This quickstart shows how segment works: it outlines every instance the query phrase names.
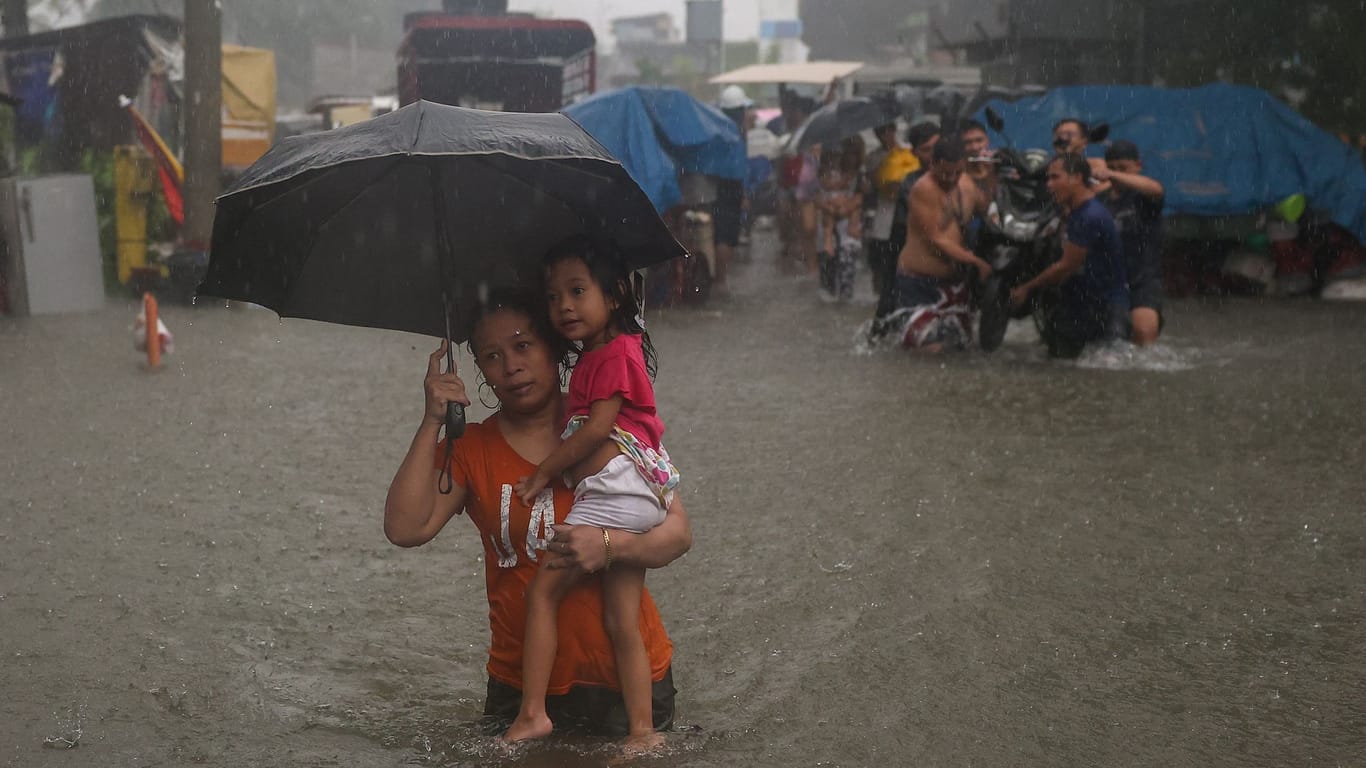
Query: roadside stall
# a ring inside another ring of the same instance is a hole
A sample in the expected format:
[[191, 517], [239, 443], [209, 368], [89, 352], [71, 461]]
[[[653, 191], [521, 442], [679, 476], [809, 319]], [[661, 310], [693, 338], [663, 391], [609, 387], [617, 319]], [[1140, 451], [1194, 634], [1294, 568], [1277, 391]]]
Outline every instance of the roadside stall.
[[716, 269], [712, 235], [711, 204], [715, 201], [715, 179], [743, 179], [746, 172], [745, 145], [738, 127], [716, 107], [700, 102], [678, 88], [636, 86], [599, 93], [562, 110], [619, 159], [648, 197], [690, 254], [652, 271], [653, 302], [705, 301]]

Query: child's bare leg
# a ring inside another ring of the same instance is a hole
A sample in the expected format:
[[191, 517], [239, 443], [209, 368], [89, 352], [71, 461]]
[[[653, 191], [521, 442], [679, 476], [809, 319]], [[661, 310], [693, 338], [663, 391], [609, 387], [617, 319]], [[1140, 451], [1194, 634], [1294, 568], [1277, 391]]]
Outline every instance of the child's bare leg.
[[615, 654], [618, 672], [629, 725], [629, 740], [634, 745], [647, 747], [662, 743], [662, 738], [654, 730], [652, 712], [652, 684], [650, 663], [639, 627], [640, 603], [644, 585], [645, 571], [637, 568], [617, 567], [603, 574], [604, 624]]
[[557, 620], [559, 604], [579, 575], [572, 569], [553, 570], [540, 567], [528, 587], [526, 600], [527, 611], [523, 653], [523, 684], [520, 712], [504, 736], [505, 742], [547, 737], [554, 727], [545, 710], [546, 693], [557, 650]]

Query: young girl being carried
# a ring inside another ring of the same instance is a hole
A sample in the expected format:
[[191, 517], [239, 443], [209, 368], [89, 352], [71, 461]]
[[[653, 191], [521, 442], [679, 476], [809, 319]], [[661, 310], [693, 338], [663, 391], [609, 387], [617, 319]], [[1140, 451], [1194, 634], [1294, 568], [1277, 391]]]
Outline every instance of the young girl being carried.
[[[569, 384], [564, 442], [538, 466], [536, 474], [517, 483], [516, 492], [529, 505], [546, 485], [567, 474], [576, 498], [565, 523], [601, 527], [608, 558], [602, 574], [605, 628], [612, 643], [633, 746], [651, 748], [662, 741], [651, 725], [651, 671], [638, 625], [645, 570], [612, 565], [610, 531], [643, 532], [659, 524], [679, 477], [660, 441], [664, 428], [656, 413], [653, 385], [654, 349], [642, 326], [629, 276], [619, 262], [583, 238], [575, 238], [552, 249], [545, 260], [545, 280], [551, 323], [558, 332], [581, 347]], [[555, 570], [541, 567], [528, 588], [521, 710], [504, 738], [511, 741], [547, 736], [554, 727], [545, 710], [546, 691], [556, 652], [559, 602], [578, 576], [573, 570]]]

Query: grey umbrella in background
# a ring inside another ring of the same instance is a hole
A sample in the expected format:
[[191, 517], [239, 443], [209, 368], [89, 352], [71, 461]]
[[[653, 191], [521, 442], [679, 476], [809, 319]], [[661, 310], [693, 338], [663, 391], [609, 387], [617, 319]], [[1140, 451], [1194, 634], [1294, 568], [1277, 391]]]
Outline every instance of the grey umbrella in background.
[[[497, 288], [536, 285], [540, 276], [540, 260], [550, 246], [572, 235], [586, 235], [632, 270], [685, 254], [643, 193], [618, 161], [568, 117], [561, 114], [500, 113], [418, 102], [386, 115], [333, 131], [288, 138], [270, 150], [218, 199], [208, 269], [198, 294], [260, 304], [287, 316], [412, 332], [447, 338], [451, 346], [468, 338], [482, 297]], [[457, 435], [463, 427], [463, 409], [456, 405], [448, 416], [447, 433]]]
[[797, 151], [803, 151], [815, 145], [835, 146], [845, 139], [882, 125], [895, 122], [900, 110], [894, 99], [889, 97], [853, 97], [830, 103], [813, 112], [799, 130], [799, 135], [794, 138]]

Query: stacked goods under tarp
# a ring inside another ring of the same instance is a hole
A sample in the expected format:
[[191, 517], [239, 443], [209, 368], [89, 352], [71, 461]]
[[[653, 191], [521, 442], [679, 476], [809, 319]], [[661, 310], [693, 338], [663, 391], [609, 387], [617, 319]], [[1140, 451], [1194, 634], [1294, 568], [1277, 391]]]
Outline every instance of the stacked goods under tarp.
[[[1317, 293], [1328, 298], [1366, 295], [1366, 289], [1343, 284], [1366, 276], [1366, 199], [1366, 169], [1356, 148], [1318, 127], [1266, 91], [1244, 86], [1216, 84], [1190, 89], [1108, 86], [1065, 87], [1038, 96], [987, 104], [1004, 120], [1005, 132], [1017, 147], [1049, 147], [1054, 123], [1065, 117], [1109, 125], [1109, 138], [1130, 140], [1140, 148], [1145, 172], [1165, 186], [1166, 281], [1169, 293], [1207, 292], [1273, 291], [1282, 294]], [[1106, 147], [1093, 144], [1088, 154], [1102, 156]], [[993, 143], [1004, 145], [1005, 136], [993, 135]]]
[[[1358, 238], [1366, 241], [1366, 171], [1354, 150], [1263, 90], [1242, 86], [1216, 84], [1190, 90], [1119, 86], [1062, 87], [1043, 95], [1010, 102], [993, 101], [988, 105], [1004, 118], [1005, 131], [1017, 146], [1049, 147], [1054, 123], [1065, 116], [1108, 125], [1110, 138], [1131, 140], [1141, 148], [1145, 172], [1166, 186], [1166, 214], [1205, 217], [1228, 217], [1260, 213], [1295, 195], [1305, 195], [1309, 210], [1318, 210]], [[1094, 146], [1090, 154], [1101, 156], [1105, 147]], [[993, 144], [1003, 145], [1006, 137], [994, 135]]]
[[[81, 170], [93, 175], [97, 193], [102, 246], [109, 276], [122, 284], [154, 284], [168, 275], [167, 265], [149, 257], [149, 241], [170, 243], [183, 222], [182, 109], [184, 58], [181, 21], [166, 15], [128, 15], [43, 33], [0, 40], [0, 75], [21, 101], [16, 111], [15, 139], [20, 174], [41, 175]], [[239, 173], [267, 151], [275, 138], [276, 69], [273, 51], [225, 44], [222, 50], [222, 154], [224, 171]]]
[[222, 71], [223, 139], [222, 158], [224, 169], [241, 171], [264, 154], [271, 145], [274, 137], [277, 93], [275, 55], [269, 50], [224, 44], [222, 51]]
[[27, 36], [0, 39], [0, 69], [11, 93], [21, 101], [16, 113], [16, 141], [24, 173], [51, 173], [79, 170], [86, 150], [108, 150], [130, 142], [132, 128], [119, 96], [131, 97], [144, 117], [174, 146], [178, 143], [178, 100], [172, 85], [179, 62], [165, 60], [159, 41], [177, 41], [181, 23], [168, 16], [125, 16]]

